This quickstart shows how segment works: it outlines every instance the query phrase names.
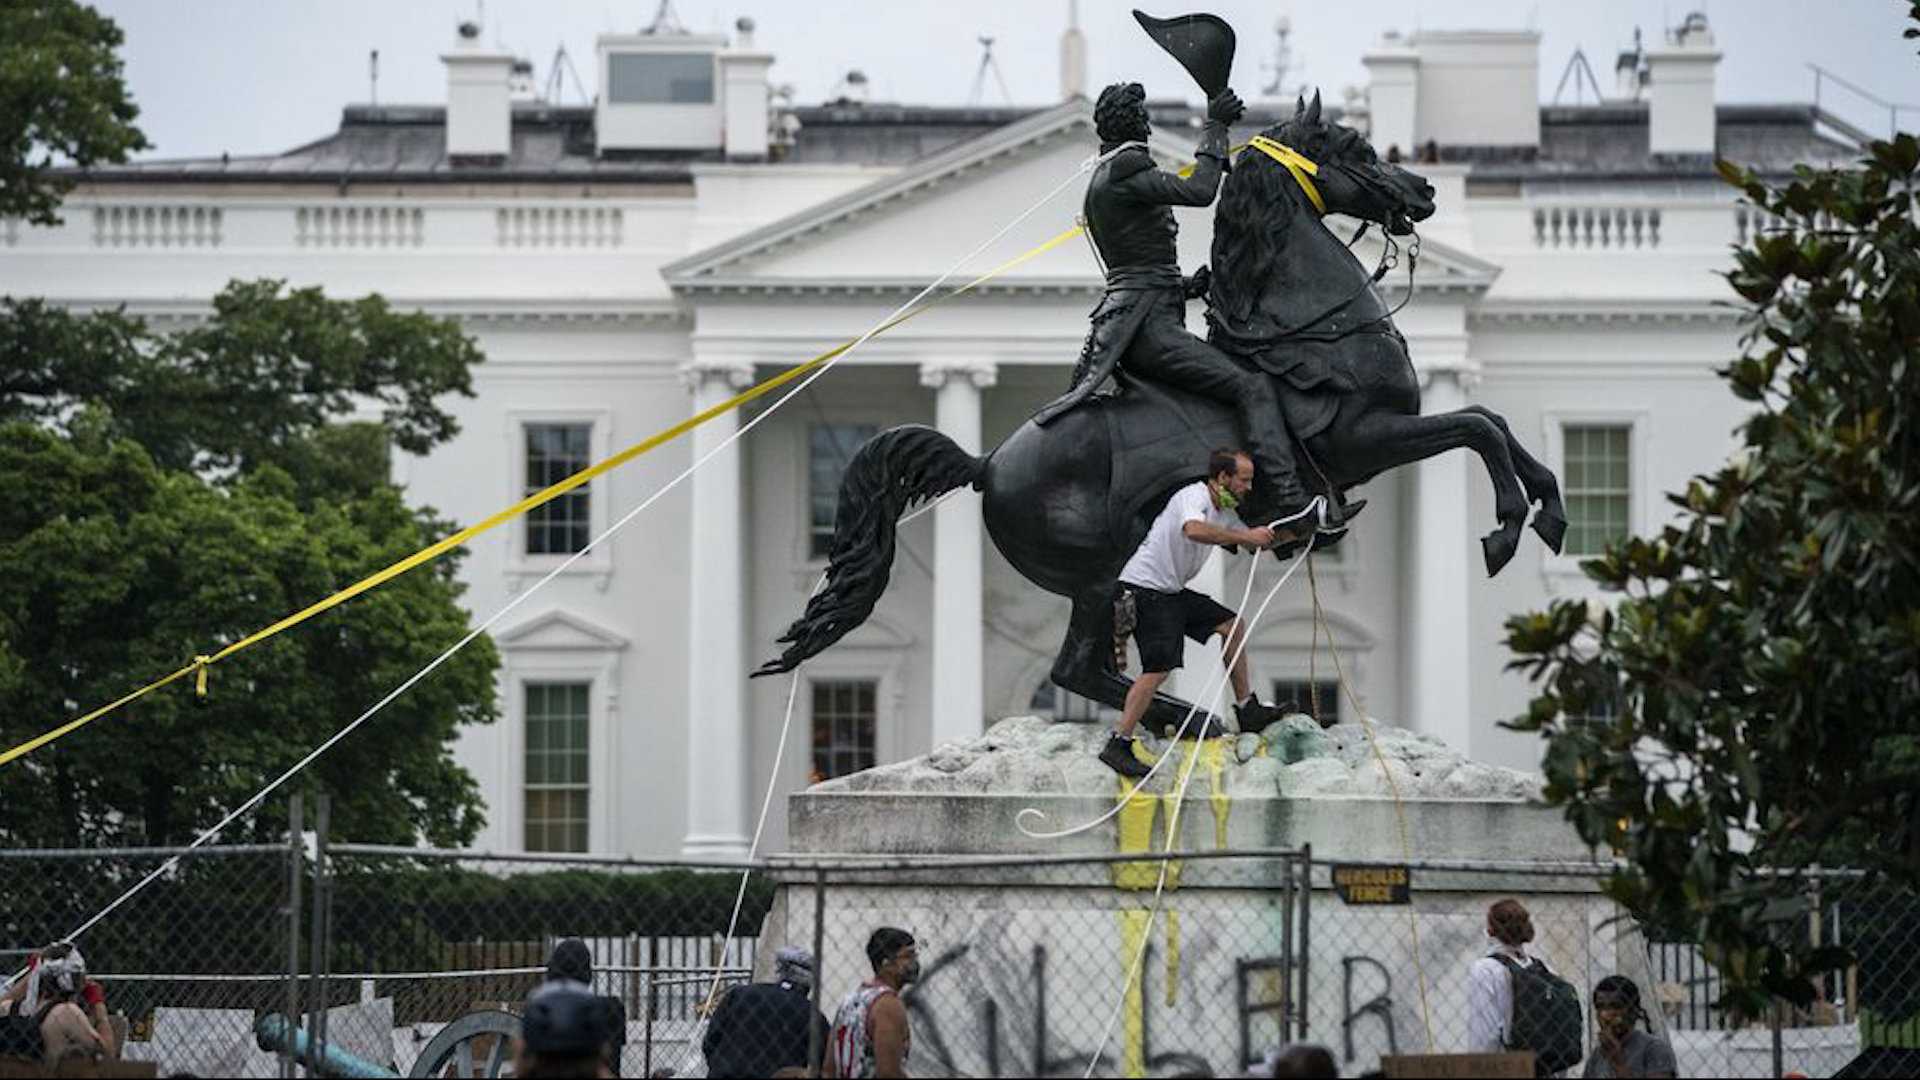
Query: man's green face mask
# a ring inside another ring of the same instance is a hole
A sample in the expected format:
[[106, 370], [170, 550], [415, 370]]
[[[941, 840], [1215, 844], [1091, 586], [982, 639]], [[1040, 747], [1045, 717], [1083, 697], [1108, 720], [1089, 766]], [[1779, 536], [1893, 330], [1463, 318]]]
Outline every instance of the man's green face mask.
[[1225, 510], [1235, 510], [1239, 504], [1239, 499], [1226, 485], [1216, 482], [1212, 486], [1219, 506]]

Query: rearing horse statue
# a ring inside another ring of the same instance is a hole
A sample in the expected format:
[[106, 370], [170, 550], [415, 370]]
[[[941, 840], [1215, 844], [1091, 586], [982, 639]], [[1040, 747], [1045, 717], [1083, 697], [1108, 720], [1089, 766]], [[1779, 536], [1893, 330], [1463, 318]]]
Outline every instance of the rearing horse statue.
[[[1423, 417], [1417, 374], [1371, 273], [1325, 225], [1325, 213], [1341, 213], [1404, 236], [1434, 211], [1430, 184], [1380, 159], [1357, 132], [1321, 117], [1318, 96], [1240, 155], [1220, 197], [1214, 224], [1209, 319], [1215, 344], [1273, 377], [1292, 432], [1320, 492], [1331, 496], [1393, 468], [1466, 446], [1481, 456], [1493, 485], [1498, 528], [1481, 541], [1488, 575], [1497, 574], [1515, 553], [1530, 502], [1539, 506], [1532, 528], [1557, 553], [1567, 527], [1558, 482], [1514, 437], [1503, 418], [1480, 405]], [[968, 484], [983, 493], [983, 518], [996, 547], [1025, 578], [1073, 602], [1069, 628], [1050, 675], [1057, 686], [1118, 709], [1132, 681], [1113, 666], [1112, 601], [1118, 573], [1173, 490], [1202, 476], [1208, 449], [1242, 442], [1229, 408], [1169, 386], [1124, 377], [1117, 393], [1098, 395], [1043, 427], [1030, 420], [985, 456], [970, 455], [937, 430], [912, 424], [880, 433], [858, 448], [843, 476], [825, 586], [780, 639], [786, 649], [754, 674], [790, 671], [865, 621], [889, 581], [897, 519], [912, 505]], [[1192, 706], [1160, 693], [1145, 719], [1153, 730], [1176, 728]]]

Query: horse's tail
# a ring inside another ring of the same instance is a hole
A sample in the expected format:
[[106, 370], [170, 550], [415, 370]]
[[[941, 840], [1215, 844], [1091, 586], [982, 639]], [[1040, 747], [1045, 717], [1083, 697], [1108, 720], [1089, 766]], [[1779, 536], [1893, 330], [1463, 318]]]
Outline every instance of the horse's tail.
[[961, 486], [977, 483], [987, 459], [969, 454], [941, 432], [921, 425], [906, 425], [882, 432], [861, 445], [848, 464], [839, 490], [835, 529], [824, 588], [810, 598], [803, 613], [778, 640], [787, 648], [752, 674], [759, 676], [789, 671], [830, 646], [865, 621], [887, 586], [894, 557], [896, 522], [914, 503], [938, 497]]

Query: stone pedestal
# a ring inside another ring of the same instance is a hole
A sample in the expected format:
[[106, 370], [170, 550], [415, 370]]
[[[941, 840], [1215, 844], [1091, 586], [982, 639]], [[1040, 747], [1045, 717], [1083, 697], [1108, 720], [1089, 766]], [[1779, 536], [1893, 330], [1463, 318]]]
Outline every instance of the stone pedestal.
[[[822, 945], [819, 967], [827, 1009], [868, 974], [862, 946], [875, 926], [903, 926], [919, 938], [924, 977], [906, 996], [914, 1033], [914, 1075], [1086, 1075], [1217, 1075], [1235, 1075], [1284, 1038], [1328, 1045], [1348, 1076], [1373, 1068], [1383, 1053], [1464, 1050], [1466, 969], [1485, 951], [1485, 912], [1492, 900], [1515, 894], [1529, 904], [1539, 936], [1537, 954], [1586, 992], [1600, 977], [1620, 971], [1650, 987], [1643, 943], [1575, 863], [1589, 857], [1558, 812], [1539, 805], [1533, 776], [1469, 761], [1434, 738], [1387, 725], [1318, 727], [1297, 715], [1258, 733], [1171, 748], [1173, 758], [1104, 825], [1053, 841], [1023, 834], [1081, 824], [1114, 809], [1127, 790], [1095, 757], [1101, 729], [1018, 717], [923, 757], [829, 782], [789, 797], [790, 852], [780, 858], [782, 887], [761, 934], [760, 957], [782, 944]], [[1348, 907], [1334, 894], [1329, 863], [1413, 864], [1411, 905]], [[1157, 904], [1161, 862], [1144, 858], [1071, 862], [1071, 858], [1163, 851], [1177, 805], [1174, 851], [1212, 853], [1174, 861]], [[1302, 882], [1298, 863], [1273, 852], [1312, 847], [1313, 872]], [[1402, 796], [1397, 806], [1384, 780], [1390, 773]], [[1262, 1006], [1285, 1001], [1289, 1020]]]

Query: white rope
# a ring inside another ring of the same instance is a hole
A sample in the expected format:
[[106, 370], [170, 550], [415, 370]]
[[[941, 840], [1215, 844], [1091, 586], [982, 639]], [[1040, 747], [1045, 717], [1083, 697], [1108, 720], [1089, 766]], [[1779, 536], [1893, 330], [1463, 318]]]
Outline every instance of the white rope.
[[495, 614], [394, 689], [213, 826], [204, 831], [184, 848], [62, 939], [74, 941], [152, 883], [173, 870], [185, 854], [204, 845], [231, 824], [462, 649], [669, 492], [808, 387], [905, 311], [919, 303], [966, 265], [1034, 213], [1109, 154], [1081, 164], [1074, 173], [968, 253], [917, 294], [866, 330], [850, 345], [816, 369], [766, 409], [751, 418], [628, 513], [498, 610]]
[[[1177, 840], [1178, 817], [1183, 807], [1186, 790], [1199, 761], [1200, 754], [1197, 745], [1188, 758], [1168, 821], [1166, 842], [1163, 849], [1153, 902], [1139, 945], [1099, 1043], [1090, 1057], [1084, 1077], [1091, 1078], [1124, 1008], [1127, 990], [1140, 975], [1144, 957], [1161, 909], [1170, 863], [1169, 857]], [[1303, 550], [1269, 591], [1252, 618], [1243, 627], [1239, 650], [1234, 650], [1223, 666], [1224, 673], [1243, 655], [1257, 625], [1274, 598], [1305, 560], [1311, 549], [1310, 545]], [[1223, 687], [1216, 688], [1210, 685], [1213, 706], [1217, 708]], [[1247, 595], [1250, 595], [1254, 570], [1249, 567]], [[1159, 760], [1164, 760], [1174, 752], [1171, 747]], [[1143, 984], [1141, 991], [1144, 995], [1148, 991]]]

